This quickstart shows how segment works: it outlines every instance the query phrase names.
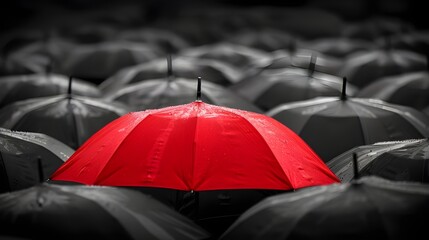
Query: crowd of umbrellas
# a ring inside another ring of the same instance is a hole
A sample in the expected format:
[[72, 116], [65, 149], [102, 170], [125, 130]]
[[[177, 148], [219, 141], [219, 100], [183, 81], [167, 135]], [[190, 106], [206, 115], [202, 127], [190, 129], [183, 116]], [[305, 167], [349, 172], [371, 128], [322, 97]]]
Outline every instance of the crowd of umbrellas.
[[140, 16], [146, 9], [125, 5], [102, 9], [92, 9], [76, 14], [63, 6], [51, 6], [61, 18], [50, 23], [45, 11], [34, 20], [1, 36], [0, 77], [0, 239], [318, 239], [406, 239], [424, 235], [429, 205], [429, 34], [402, 20], [380, 16], [349, 22], [331, 12], [320, 9], [264, 7], [233, 8], [216, 5], [205, 8], [180, 9], [175, 15], [143, 20]]

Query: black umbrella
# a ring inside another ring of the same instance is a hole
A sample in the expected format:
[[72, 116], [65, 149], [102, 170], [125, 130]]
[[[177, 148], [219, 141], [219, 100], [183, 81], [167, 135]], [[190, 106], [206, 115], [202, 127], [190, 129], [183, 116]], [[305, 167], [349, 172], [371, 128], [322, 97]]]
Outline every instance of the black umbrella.
[[[174, 71], [173, 75], [177, 77], [196, 79], [197, 77], [201, 77], [210, 82], [213, 82], [223, 86], [230, 85], [240, 80], [242, 76], [242, 73], [233, 67], [218, 60], [204, 59], [200, 59], [180, 56], [172, 58], [172, 64]], [[102, 82], [99, 86], [102, 91], [106, 94], [114, 92], [128, 84], [136, 83], [144, 80], [162, 78], [166, 77], [168, 72], [168, 65], [164, 59], [157, 59], [157, 60], [123, 69], [116, 74]]]
[[[393, 49], [388, 45], [391, 43], [387, 43], [384, 48], [358, 52], [354, 54], [349, 55], [345, 60], [340, 73], [341, 76], [347, 76], [350, 82], [351, 83], [361, 88], [366, 86], [371, 83], [380, 78], [390, 76], [417, 71], [422, 71], [427, 69], [427, 63], [426, 58], [424, 55], [405, 50]], [[391, 42], [388, 38], [386, 41]]]
[[342, 36], [347, 37], [353, 39], [360, 39], [364, 40], [373, 41], [380, 37], [387, 37], [409, 33], [415, 30], [413, 26], [409, 23], [402, 20], [398, 18], [387, 17], [381, 16], [375, 16], [362, 20], [364, 21], [357, 21], [346, 25], [342, 30]]
[[429, 137], [429, 118], [424, 114], [416, 109], [404, 106], [390, 104], [380, 100], [359, 98], [346, 98], [344, 91], [341, 97], [322, 97], [314, 99], [281, 105], [267, 112], [267, 115], [276, 119], [291, 129], [304, 139], [322, 159], [326, 162], [340, 154], [354, 147], [384, 141], [402, 140]]
[[74, 46], [74, 44], [66, 40], [57, 38], [52, 38], [46, 34], [43, 39], [40, 40], [17, 49], [6, 54], [3, 53], [0, 59], [0, 75], [17, 75], [39, 73], [45, 73], [47, 68], [56, 69], [57, 65], [63, 58]]
[[[182, 78], [176, 78], [170, 76], [166, 79], [159, 79], [147, 80], [139, 83], [131, 84], [115, 92], [105, 96], [106, 100], [122, 102], [139, 110], [164, 107], [188, 103], [193, 101], [195, 98], [195, 91], [196, 81], [194, 80]], [[220, 85], [206, 81], [201, 89], [201, 97], [204, 102], [211, 104], [261, 113], [263, 111], [253, 104], [226, 88]]]
[[270, 54], [262, 50], [252, 48], [244, 46], [238, 44], [234, 44], [226, 42], [218, 42], [218, 43], [199, 46], [182, 50], [179, 54], [184, 56], [202, 59], [212, 59], [227, 63], [238, 68], [243, 69], [249, 68], [250, 66], [257, 65], [261, 65], [268, 64], [271, 60]]
[[296, 37], [292, 35], [288, 32], [270, 28], [266, 28], [259, 30], [243, 30], [239, 32], [233, 34], [227, 37], [225, 41], [253, 48], [264, 50], [270, 52], [280, 49], [284, 49], [289, 47], [292, 42], [296, 41]]
[[389, 239], [417, 239], [426, 234], [426, 217], [429, 212], [429, 185], [409, 182], [395, 182], [376, 177], [365, 177], [348, 183], [334, 184], [304, 189], [267, 198], [246, 211], [219, 239], [223, 240], [234, 239], [289, 239], [376, 239], [380, 240]]
[[301, 48], [310, 49], [324, 54], [330, 56], [340, 58], [340, 59], [346, 57], [351, 54], [357, 52], [362, 51], [369, 50], [375, 47], [376, 45], [369, 41], [361, 40], [357, 39], [341, 38], [322, 38], [318, 39], [309, 41], [302, 41], [300, 45]]
[[[41, 73], [39, 74], [17, 75], [0, 77], [0, 95], [0, 108], [8, 104], [21, 100], [32, 98], [50, 96], [67, 93], [70, 79], [62, 75], [50, 73]], [[97, 97], [101, 97], [101, 92], [96, 85], [86, 81], [77, 79], [73, 79], [73, 93], [80, 96]]]
[[183, 49], [190, 47], [190, 43], [180, 36], [180, 35], [173, 32], [165, 29], [143, 27], [145, 28], [128, 29], [118, 32], [114, 39], [129, 41], [134, 42], [141, 42], [150, 44], [156, 46], [162, 50], [167, 53], [175, 53]]
[[28, 99], [16, 102], [3, 107], [0, 112], [0, 126], [6, 128], [14, 130], [44, 133], [61, 141], [73, 148], [76, 149], [92, 135], [108, 123], [117, 118], [130, 111], [124, 104], [105, 101], [97, 98], [92, 98], [67, 94], [48, 97]]
[[[295, 68], [286, 68], [270, 71], [265, 73], [263, 72], [255, 76], [243, 80], [238, 83], [231, 86], [230, 89], [234, 91], [259, 107], [264, 110], [269, 110], [281, 104], [297, 101], [315, 98], [321, 96], [337, 96], [341, 93], [342, 85], [342, 79], [336, 76], [315, 71], [315, 59], [314, 57], [307, 69]], [[350, 85], [347, 91], [352, 95], [357, 92], [357, 88]]]
[[23, 132], [11, 131], [0, 127], [0, 193], [5, 192], [18, 190], [30, 187], [44, 181], [68, 159], [74, 152], [74, 150], [57, 140], [44, 134], [29, 132]]
[[87, 80], [91, 80], [97, 84], [114, 74], [123, 68], [135, 65], [155, 59], [159, 57], [163, 54], [162, 51], [155, 46], [148, 44], [123, 41], [119, 42], [110, 41], [112, 42], [103, 42], [95, 44], [85, 44], [78, 45], [58, 62], [57, 72], [67, 75], [70, 75]]
[[0, 223], [2, 227], [0, 237], [39, 239], [171, 239], [210, 239], [210, 235], [184, 216], [152, 198], [135, 191], [110, 187], [80, 186], [68, 186], [44, 183], [25, 190], [0, 195]]
[[429, 105], [429, 73], [425, 71], [406, 73], [399, 75], [381, 78], [369, 84], [360, 90], [356, 95], [356, 97], [367, 98], [373, 98], [396, 104], [409, 106], [420, 110]]
[[429, 55], [429, 31], [425, 30], [417, 30], [404, 34], [399, 34], [391, 37], [391, 43], [394, 48], [407, 50], [426, 55], [426, 56]]
[[394, 142], [384, 142], [356, 147], [334, 158], [327, 163], [328, 167], [340, 178], [342, 182], [350, 182], [353, 178], [353, 172], [352, 161], [354, 156], [356, 156], [358, 165], [358, 174], [361, 176], [372, 175], [376, 175], [383, 178], [396, 181], [412, 181], [425, 183], [429, 183], [429, 157], [428, 153], [429, 145], [427, 139], [419, 139], [415, 140], [409, 140]]

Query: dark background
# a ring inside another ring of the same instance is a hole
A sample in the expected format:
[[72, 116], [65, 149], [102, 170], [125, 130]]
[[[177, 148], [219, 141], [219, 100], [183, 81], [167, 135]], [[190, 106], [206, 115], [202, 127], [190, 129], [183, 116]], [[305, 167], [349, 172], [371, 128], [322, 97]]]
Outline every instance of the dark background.
[[283, 1], [235, 0], [220, 0], [216, 1], [212, 0], [199, 1], [193, 0], [148, 0], [144, 1], [130, 0], [43, 0], [39, 1], [27, 0], [16, 0], [12, 1], [2, 1], [2, 6], [0, 9], [0, 27], [3, 32], [22, 27], [32, 21], [42, 18], [49, 18], [51, 14], [52, 21], [60, 19], [57, 9], [65, 9], [68, 11], [75, 11], [77, 15], [86, 10], [97, 10], [122, 5], [132, 4], [140, 9], [142, 23], [155, 20], [161, 17], [173, 16], [180, 13], [183, 9], [187, 9], [204, 6], [219, 5], [238, 8], [261, 6], [298, 7], [315, 7], [324, 9], [335, 13], [343, 19], [347, 21], [356, 21], [373, 16], [386, 16], [399, 18], [412, 24], [418, 29], [425, 29], [429, 27], [429, 22], [426, 18], [426, 9], [424, 6], [424, 1], [415, 0], [411, 1], [403, 0], [291, 0]]

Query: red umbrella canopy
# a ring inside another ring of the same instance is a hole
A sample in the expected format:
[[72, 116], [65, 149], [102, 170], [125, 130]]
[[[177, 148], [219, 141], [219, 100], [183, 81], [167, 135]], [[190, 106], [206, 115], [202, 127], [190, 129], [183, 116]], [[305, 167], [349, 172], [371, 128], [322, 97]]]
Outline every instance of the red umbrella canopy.
[[50, 180], [69, 181], [95, 185], [156, 187], [190, 191], [197, 191], [227, 189], [266, 189], [281, 190], [296, 189], [311, 186], [335, 183], [339, 180], [305, 142], [288, 128], [272, 118], [257, 113], [212, 105], [200, 101], [196, 101], [188, 104], [130, 113], [115, 120], [96, 133], [81, 147], [52, 176]]

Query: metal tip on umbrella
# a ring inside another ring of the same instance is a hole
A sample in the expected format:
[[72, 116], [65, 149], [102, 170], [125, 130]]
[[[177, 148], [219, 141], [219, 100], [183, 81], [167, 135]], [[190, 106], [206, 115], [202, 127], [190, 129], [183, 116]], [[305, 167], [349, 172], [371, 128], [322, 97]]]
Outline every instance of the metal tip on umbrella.
[[198, 77], [197, 80], [198, 80], [197, 85], [197, 92], [196, 101], [202, 101], [201, 98], [201, 77]]
[[170, 53], [167, 57], [167, 80], [170, 81], [172, 80], [174, 76], [173, 77], [172, 61], [172, 57]]
[[341, 94], [340, 98], [341, 100], [345, 100], [347, 99], [346, 90], [347, 82], [347, 78], [345, 77], [343, 77], [343, 81]]
[[42, 182], [44, 182], [44, 175], [43, 170], [42, 159], [39, 157], [37, 157], [38, 172], [39, 180], [40, 184]]
[[72, 96], [72, 83], [73, 77], [71, 76], [70, 75], [69, 80], [67, 94], [67, 98], [70, 100]]
[[358, 165], [357, 156], [357, 155], [354, 151], [353, 156], [353, 179], [357, 180], [358, 179], [359, 179]]
[[313, 55], [312, 53], [309, 66], [308, 71], [308, 75], [311, 76], [312, 76], [315, 70], [317, 57], [314, 53]]

